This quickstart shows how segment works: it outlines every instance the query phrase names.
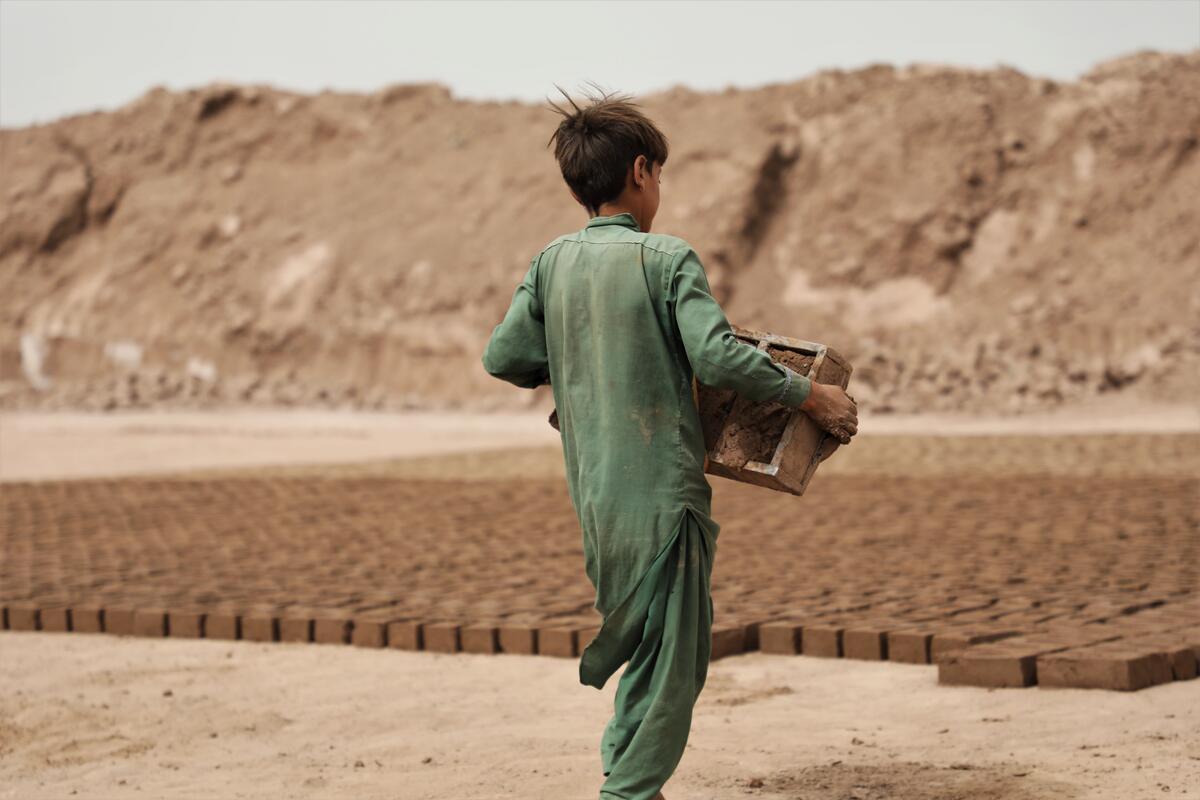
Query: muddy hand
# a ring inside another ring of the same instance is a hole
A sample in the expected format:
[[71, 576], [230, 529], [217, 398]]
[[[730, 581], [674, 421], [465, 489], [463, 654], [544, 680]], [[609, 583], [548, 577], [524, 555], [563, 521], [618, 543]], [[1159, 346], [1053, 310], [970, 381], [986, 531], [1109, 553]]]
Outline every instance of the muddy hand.
[[857, 431], [857, 407], [854, 399], [838, 386], [813, 382], [809, 396], [801, 407], [817, 424], [836, 438], [842, 444], [848, 444]]

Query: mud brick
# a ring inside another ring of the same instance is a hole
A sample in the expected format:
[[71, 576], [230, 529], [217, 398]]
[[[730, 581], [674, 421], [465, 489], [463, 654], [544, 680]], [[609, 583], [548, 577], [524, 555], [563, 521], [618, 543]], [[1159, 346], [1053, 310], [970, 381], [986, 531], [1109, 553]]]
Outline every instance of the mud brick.
[[30, 602], [15, 602], [8, 605], [9, 629], [16, 631], [36, 631], [41, 629], [40, 620], [40, 609], [38, 604]]
[[1123, 638], [1120, 633], [1116, 633], [1104, 626], [1090, 626], [1086, 628], [1062, 628], [1027, 634], [1004, 641], [996, 644], [1010, 643], [1016, 646], [1027, 645], [1036, 645], [1049, 652], [1113, 642]]
[[167, 610], [167, 634], [172, 638], [186, 638], [190, 639], [205, 638], [205, 612], [201, 610], [192, 608], [172, 608]]
[[761, 625], [764, 624], [764, 620], [755, 619], [755, 620], [744, 623], [745, 632], [744, 649], [745, 652], [751, 652], [758, 651], [760, 647], [760, 637], [759, 633]]
[[803, 637], [803, 627], [800, 623], [792, 622], [770, 622], [759, 625], [759, 642], [761, 652], [771, 654], [783, 654], [794, 655], [801, 652]]
[[114, 635], [130, 636], [135, 634], [135, 619], [136, 609], [123, 605], [111, 605], [104, 608], [104, 618], [105, 632]]
[[104, 631], [104, 612], [100, 607], [92, 605], [72, 605], [70, 612], [70, 619], [72, 632], [81, 633], [100, 633]]
[[40, 613], [41, 630], [51, 632], [69, 632], [71, 628], [71, 610], [64, 606], [52, 606], [41, 608]]
[[962, 685], [995, 688], [1017, 688], [1030, 686], [1037, 682], [1037, 660], [1040, 656], [1068, 649], [1063, 646], [1041, 645], [1030, 643], [1002, 641], [996, 643], [976, 646], [963, 651], [953, 651], [945, 655], [938, 663], [938, 683], [944, 685]]
[[[1195, 678], [1200, 678], [1200, 644], [1192, 644], [1192, 642], [1200, 642], [1200, 639], [1193, 639], [1188, 643], [1183, 645], [1183, 652], [1174, 649], [1170, 650], [1171, 662], [1171, 668], [1175, 673], [1175, 680], [1191, 680]], [[1187, 654], [1193, 655], [1189, 660]]]
[[246, 610], [241, 616], [241, 638], [248, 641], [265, 642], [274, 642], [279, 640], [278, 612], [274, 607], [266, 606], [255, 606]]
[[1174, 680], [1180, 681], [1195, 679], [1200, 673], [1200, 664], [1197, 659], [1195, 649], [1187, 645], [1171, 644], [1163, 643], [1160, 650], [1167, 658], [1172, 670]]
[[134, 614], [133, 629], [134, 635], [155, 638], [161, 638], [167, 635], [167, 614], [165, 610], [156, 608], [137, 609]]
[[352, 640], [352, 635], [354, 624], [352, 619], [336, 615], [317, 616], [313, 622], [313, 642], [327, 644], [350, 644]]
[[500, 626], [498, 632], [498, 640], [500, 651], [505, 653], [532, 655], [538, 652], [537, 629], [535, 623], [525, 624], [514, 623]]
[[219, 608], [206, 613], [205, 628], [205, 636], [210, 639], [227, 640], [237, 640], [241, 638], [241, 616], [236, 610]]
[[280, 611], [278, 616], [279, 638], [280, 642], [294, 642], [307, 643], [313, 641], [314, 629], [314, 612], [308, 609], [289, 608]]
[[424, 650], [432, 652], [453, 653], [459, 652], [461, 648], [460, 637], [460, 624], [453, 622], [440, 621], [424, 624], [423, 629]]
[[745, 643], [746, 637], [745, 628], [739, 625], [724, 625], [712, 627], [711, 661], [745, 652]]
[[1043, 687], [1093, 688], [1126, 691], [1134, 691], [1174, 680], [1170, 662], [1165, 653], [1149, 651], [1145, 648], [1126, 646], [1118, 643], [1094, 646], [1039, 656], [1037, 660], [1038, 684]]
[[538, 632], [539, 655], [570, 658], [579, 656], [578, 628], [567, 626], [565, 627], [541, 627]]
[[1140, 637], [1130, 640], [1124, 640], [1118, 643], [1163, 653], [1170, 663], [1174, 680], [1190, 680], [1196, 678], [1200, 668], [1197, 657], [1200, 647], [1192, 646], [1191, 641], [1200, 641], [1187, 636], [1167, 634]]
[[831, 622], [815, 622], [804, 625], [802, 636], [802, 655], [829, 658], [840, 658], [842, 654], [842, 639], [845, 623]]
[[887, 646], [888, 660], [901, 663], [922, 664], [930, 663], [931, 655], [931, 644], [933, 635], [928, 629], [902, 629], [889, 632]]
[[938, 631], [933, 634], [931, 649], [931, 660], [937, 662], [939, 658], [947, 653], [965, 649], [971, 646], [999, 641], [1020, 635], [1020, 631], [1009, 629], [993, 629], [986, 627], [976, 628], [966, 627], [959, 629], [948, 629], [944, 631]]
[[888, 631], [892, 626], [885, 624], [864, 624], [848, 627], [843, 631], [842, 644], [844, 658], [875, 661], [887, 660], [888, 655], [887, 644]]
[[461, 647], [464, 652], [470, 653], [491, 654], [499, 651], [498, 632], [497, 627], [490, 625], [469, 625], [461, 628], [460, 633]]
[[423, 649], [423, 623], [412, 620], [399, 620], [388, 623], [387, 628], [387, 646], [391, 648], [414, 651]]
[[353, 621], [351, 641], [354, 646], [374, 648], [381, 648], [387, 645], [388, 624], [393, 620], [386, 618], [359, 617], [356, 616]]

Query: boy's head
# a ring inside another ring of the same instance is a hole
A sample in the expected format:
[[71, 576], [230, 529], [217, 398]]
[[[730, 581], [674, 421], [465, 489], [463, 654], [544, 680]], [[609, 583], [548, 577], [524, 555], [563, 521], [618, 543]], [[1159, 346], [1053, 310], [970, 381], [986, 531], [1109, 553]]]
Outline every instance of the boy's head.
[[599, 214], [602, 206], [619, 201], [638, 217], [641, 229], [648, 231], [659, 204], [659, 176], [668, 154], [668, 141], [652, 121], [645, 117], [629, 97], [603, 93], [588, 97], [589, 103], [582, 107], [563, 92], [570, 106], [569, 110], [549, 103], [563, 118], [550, 139], [563, 176], [574, 198], [593, 216]]

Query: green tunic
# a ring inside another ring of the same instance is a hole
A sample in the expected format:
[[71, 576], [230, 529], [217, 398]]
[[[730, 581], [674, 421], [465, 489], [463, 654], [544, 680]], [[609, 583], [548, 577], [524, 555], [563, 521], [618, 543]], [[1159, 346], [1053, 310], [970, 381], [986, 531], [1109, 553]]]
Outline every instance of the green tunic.
[[698, 254], [680, 237], [641, 232], [632, 213], [593, 217], [583, 229], [555, 239], [535, 256], [502, 322], [494, 330], [482, 357], [488, 373], [527, 389], [551, 382], [559, 420], [569, 493], [582, 527], [586, 574], [596, 589], [595, 606], [603, 617], [602, 629], [580, 658], [580, 681], [599, 688], [623, 663], [630, 662], [618, 686], [616, 710], [600, 744], [607, 779], [600, 796], [633, 800], [651, 799], [674, 770], [685, 746], [694, 702], [703, 685], [709, 658], [712, 610], [709, 581], [719, 527], [711, 517], [711, 490], [704, 474], [705, 446], [692, 388], [693, 377], [707, 386], [732, 389], [750, 398], [800, 406], [809, 395], [809, 380], [772, 361], [766, 354], [736, 339], [710, 289]]

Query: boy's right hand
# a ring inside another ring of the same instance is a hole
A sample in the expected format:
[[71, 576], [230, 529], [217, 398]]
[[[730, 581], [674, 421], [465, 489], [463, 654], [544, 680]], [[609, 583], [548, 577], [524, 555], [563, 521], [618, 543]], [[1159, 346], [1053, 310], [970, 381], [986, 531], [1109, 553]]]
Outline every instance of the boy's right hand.
[[855, 401], [840, 386], [818, 383], [813, 381], [809, 396], [800, 407], [821, 427], [838, 439], [841, 444], [848, 444], [857, 431], [857, 407]]

